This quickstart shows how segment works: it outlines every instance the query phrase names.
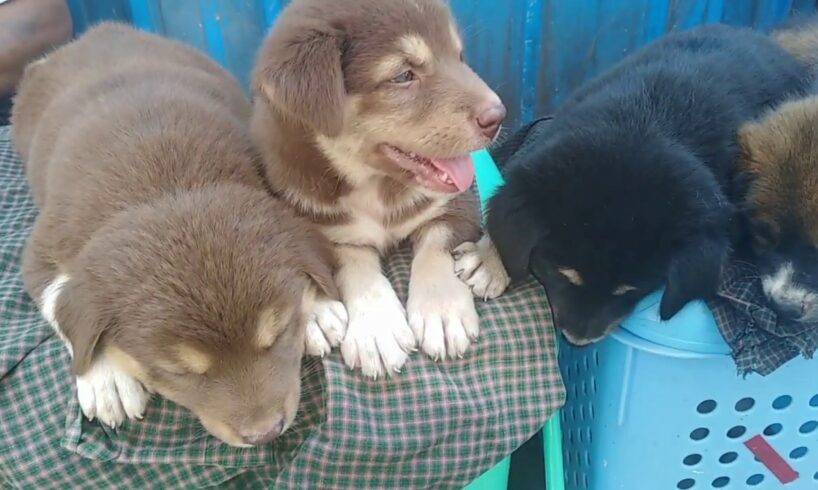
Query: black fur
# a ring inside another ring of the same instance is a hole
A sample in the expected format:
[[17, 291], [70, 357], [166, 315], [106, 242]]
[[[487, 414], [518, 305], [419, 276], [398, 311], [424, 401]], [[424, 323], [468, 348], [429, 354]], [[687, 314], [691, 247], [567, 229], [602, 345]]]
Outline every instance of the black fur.
[[[761, 33], [724, 26], [707, 26], [666, 36], [624, 59], [603, 75], [576, 91], [555, 114], [547, 134], [514, 156], [505, 169], [506, 184], [490, 202], [487, 228], [512, 278], [521, 280], [530, 270], [547, 289], [558, 326], [575, 342], [597, 341], [621, 321], [641, 298], [665, 285], [659, 313], [668, 320], [690, 300], [709, 297], [716, 292], [722, 265], [730, 253], [736, 221], [730, 184], [738, 154], [736, 133], [740, 124], [804, 88], [809, 79], [806, 68]], [[583, 285], [573, 285], [556, 269], [573, 268], [582, 275]], [[618, 296], [612, 292], [623, 284], [637, 289]]]

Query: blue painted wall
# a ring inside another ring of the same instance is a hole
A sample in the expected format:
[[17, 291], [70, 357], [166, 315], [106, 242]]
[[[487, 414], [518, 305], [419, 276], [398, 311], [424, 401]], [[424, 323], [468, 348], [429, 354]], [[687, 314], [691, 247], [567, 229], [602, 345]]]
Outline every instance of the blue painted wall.
[[[794, 12], [811, 14], [815, 9], [815, 0], [449, 0], [467, 40], [467, 55], [472, 66], [496, 89], [508, 106], [512, 126], [550, 110], [583, 81], [605, 69], [631, 51], [671, 30], [684, 29], [704, 23], [723, 23], [752, 26], [766, 31]], [[132, 22], [142, 28], [183, 40], [208, 52], [247, 85], [257, 49], [264, 34], [287, 0], [68, 0], [78, 33], [102, 19], [118, 19]]]

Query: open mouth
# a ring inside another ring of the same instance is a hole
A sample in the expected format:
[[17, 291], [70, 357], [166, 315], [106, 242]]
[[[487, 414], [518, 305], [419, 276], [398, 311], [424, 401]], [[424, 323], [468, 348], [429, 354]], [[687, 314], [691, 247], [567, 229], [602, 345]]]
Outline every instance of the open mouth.
[[404, 169], [412, 173], [416, 181], [425, 187], [438, 192], [451, 193], [462, 192], [470, 188], [474, 180], [475, 174], [472, 158], [470, 154], [449, 158], [441, 158], [429, 157], [406, 151], [392, 145], [384, 144], [381, 149], [387, 157]]

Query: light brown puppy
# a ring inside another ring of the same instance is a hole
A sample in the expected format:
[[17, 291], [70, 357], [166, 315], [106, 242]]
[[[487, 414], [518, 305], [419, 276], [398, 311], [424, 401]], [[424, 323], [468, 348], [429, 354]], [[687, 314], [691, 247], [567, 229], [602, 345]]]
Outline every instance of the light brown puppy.
[[25, 160], [32, 190], [41, 211], [24, 254], [23, 275], [27, 290], [72, 353], [79, 400], [85, 415], [115, 427], [127, 417], [140, 419], [152, 390], [192, 410], [211, 434], [236, 447], [264, 443], [281, 434], [294, 420], [300, 394], [300, 367], [304, 341], [305, 310], [310, 311], [315, 290], [331, 297], [337, 294], [332, 281], [332, 252], [324, 237], [269, 194], [260, 173], [248, 129], [250, 106], [235, 80], [207, 58], [191, 48], [116, 24], [105, 24], [28, 67], [14, 105], [13, 126], [15, 144]]
[[[278, 194], [313, 221], [334, 244], [339, 263], [336, 279], [344, 305], [320, 297], [307, 332], [307, 351], [321, 356], [339, 343], [346, 363], [373, 377], [398, 371], [417, 342], [434, 359], [462, 357], [478, 333], [478, 319], [470, 290], [456, 277], [452, 249], [479, 236], [480, 217], [477, 199], [470, 190], [475, 175], [469, 153], [487, 146], [497, 136], [506, 111], [499, 98], [464, 62], [462, 40], [448, 9], [440, 0], [295, 0], [284, 10], [263, 46], [254, 75], [255, 105], [252, 134], [263, 153], [267, 180]], [[406, 310], [381, 271], [380, 256], [407, 238], [415, 246]]]
[[785, 103], [758, 120], [744, 125], [739, 132], [742, 155], [739, 165], [741, 180], [746, 186], [746, 194], [743, 207], [748, 219], [763, 290], [780, 318], [797, 322], [812, 323], [818, 320], [818, 94], [818, 89], [812, 95]]

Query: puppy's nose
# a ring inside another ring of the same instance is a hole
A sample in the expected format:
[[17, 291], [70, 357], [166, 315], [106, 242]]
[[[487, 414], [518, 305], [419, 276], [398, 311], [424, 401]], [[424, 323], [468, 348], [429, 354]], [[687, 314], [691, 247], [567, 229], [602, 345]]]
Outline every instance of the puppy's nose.
[[258, 445], [264, 444], [270, 442], [278, 437], [284, 431], [284, 419], [282, 416], [273, 427], [265, 432], [244, 435], [243, 438], [247, 444]]
[[505, 106], [498, 101], [493, 103], [479, 111], [476, 122], [478, 126], [484, 135], [492, 140], [497, 134], [501, 125], [505, 118], [507, 113]]

